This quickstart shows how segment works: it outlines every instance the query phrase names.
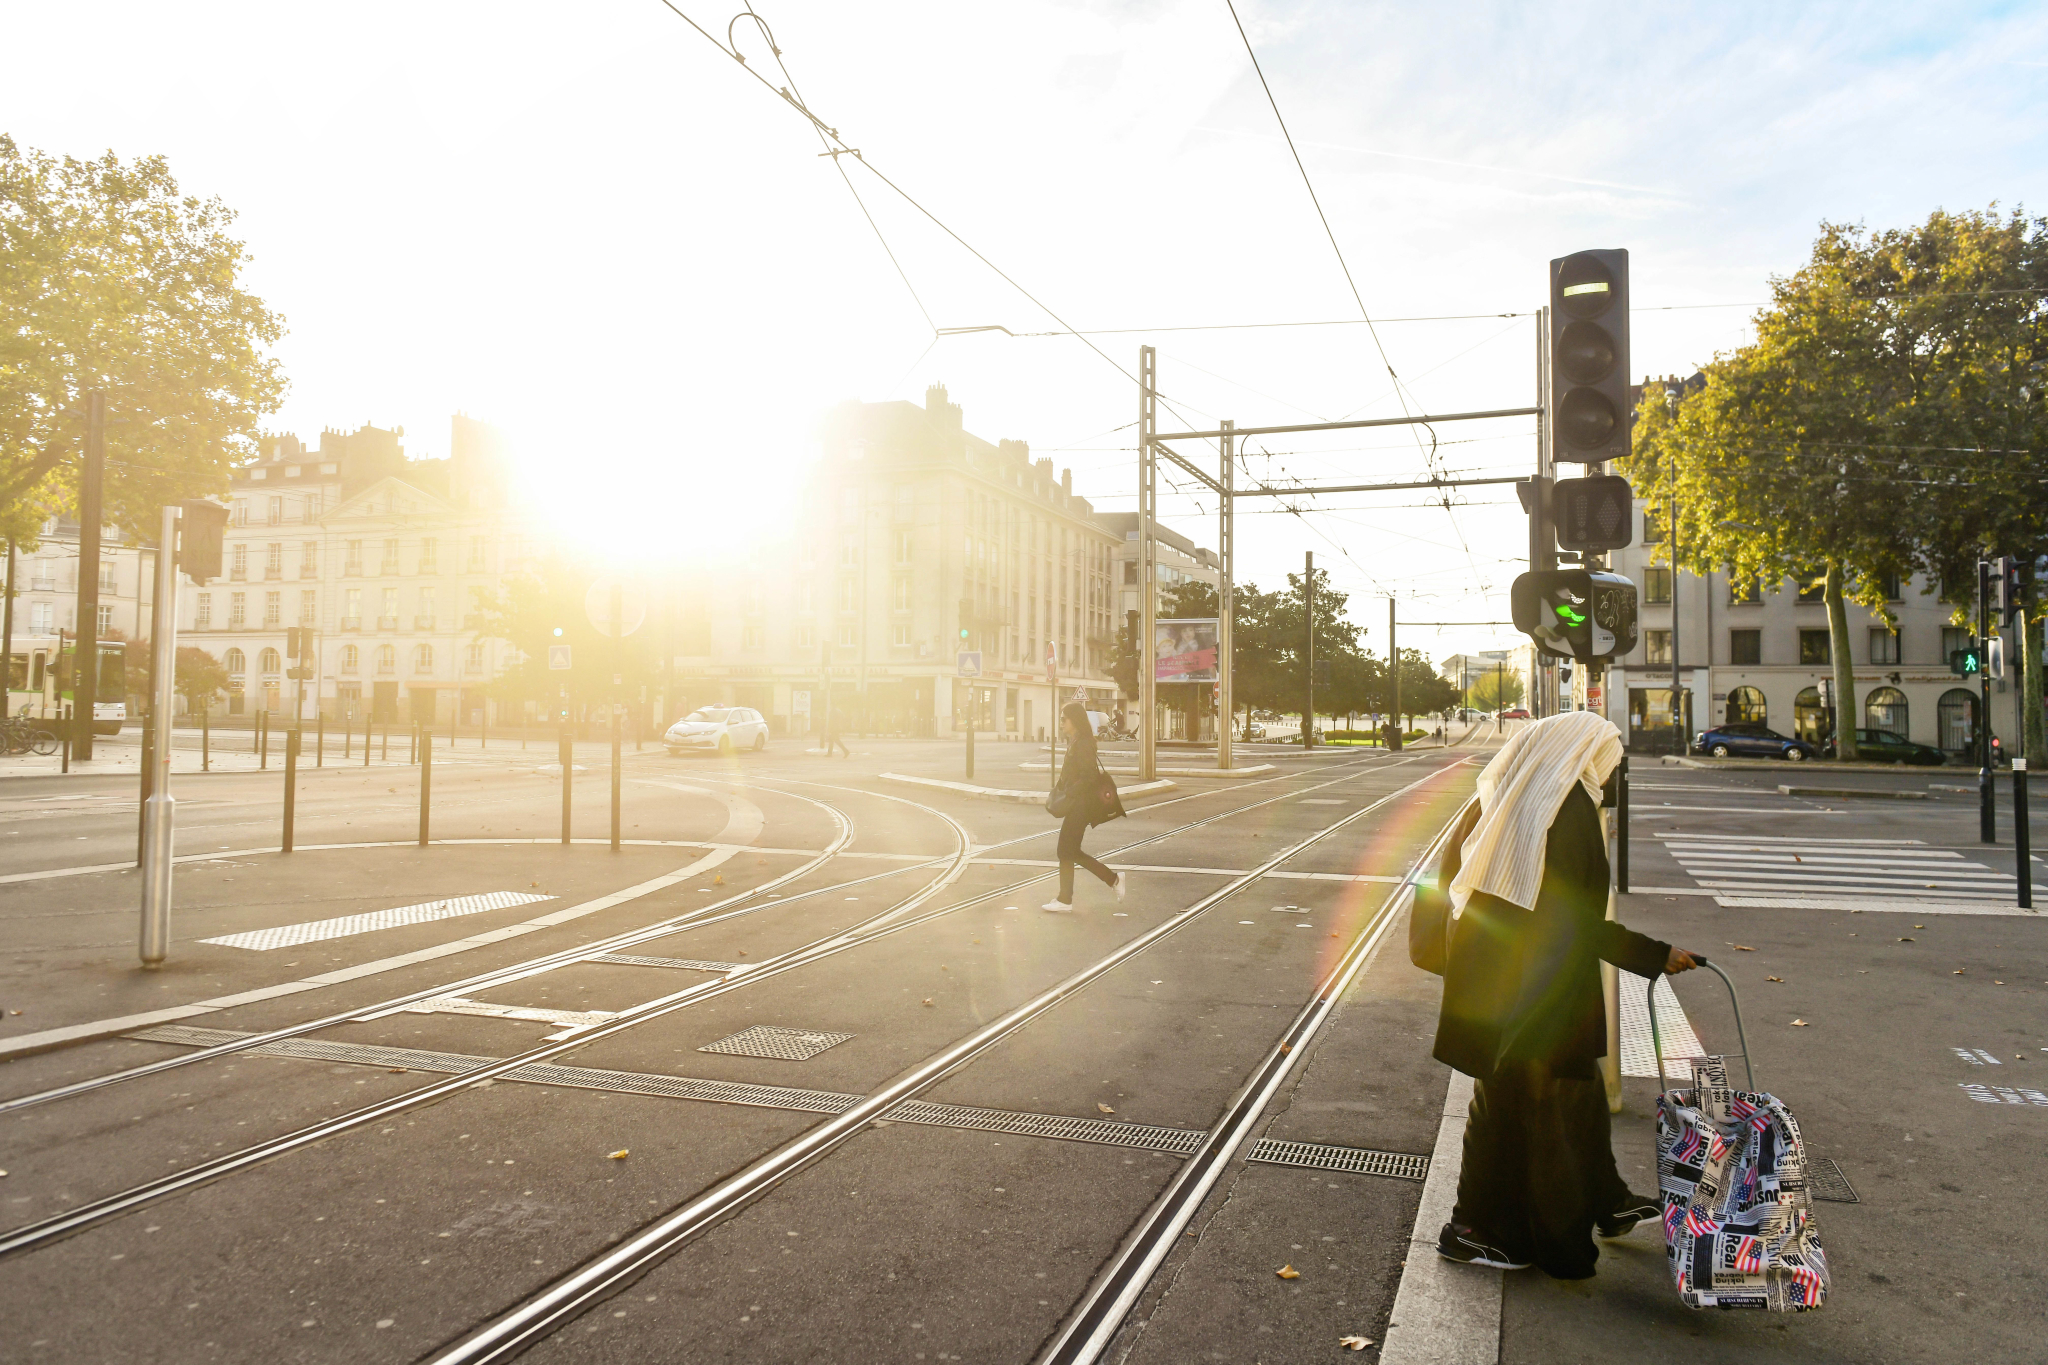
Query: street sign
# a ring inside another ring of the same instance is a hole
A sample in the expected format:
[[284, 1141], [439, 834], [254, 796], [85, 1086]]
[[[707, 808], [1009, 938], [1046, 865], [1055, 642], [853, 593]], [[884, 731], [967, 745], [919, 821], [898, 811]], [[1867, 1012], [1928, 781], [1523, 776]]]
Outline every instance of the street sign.
[[613, 636], [613, 624], [611, 620], [611, 597], [615, 588], [619, 589], [621, 600], [621, 620], [618, 634], [624, 636], [634, 634], [643, 623], [646, 615], [646, 595], [640, 588], [629, 584], [622, 584], [612, 577], [601, 577], [591, 583], [585, 598], [586, 615], [599, 634], [608, 637]]
[[982, 673], [982, 651], [963, 651], [958, 652], [957, 672], [960, 677], [979, 677]]
[[1986, 638], [1983, 665], [1983, 673], [1994, 681], [2003, 681], [2005, 676], [2005, 660], [2004, 641], [2001, 636], [1994, 635]]
[[550, 670], [568, 670], [572, 667], [571, 660], [571, 646], [564, 644], [548, 645], [548, 666]]

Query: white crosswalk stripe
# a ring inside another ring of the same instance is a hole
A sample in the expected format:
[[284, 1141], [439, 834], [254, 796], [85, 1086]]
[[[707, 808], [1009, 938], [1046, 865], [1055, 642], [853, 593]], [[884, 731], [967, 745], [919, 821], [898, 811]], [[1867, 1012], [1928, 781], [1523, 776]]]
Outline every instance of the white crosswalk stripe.
[[1837, 840], [1678, 835], [1658, 835], [1667, 853], [1703, 887], [1722, 893], [1755, 896], [1881, 897], [1887, 901], [2010, 904], [2015, 896], [2014, 877], [1948, 850], [1928, 848], [1914, 841]]

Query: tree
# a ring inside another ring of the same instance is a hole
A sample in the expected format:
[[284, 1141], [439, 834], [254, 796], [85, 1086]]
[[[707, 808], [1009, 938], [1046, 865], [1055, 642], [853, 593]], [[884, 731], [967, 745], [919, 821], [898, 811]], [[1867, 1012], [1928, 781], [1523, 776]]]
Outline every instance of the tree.
[[210, 704], [212, 698], [227, 686], [228, 676], [222, 663], [205, 650], [195, 646], [179, 646], [176, 651], [174, 682], [175, 690], [186, 699], [188, 710], [197, 708], [203, 703]]
[[52, 513], [75, 515], [83, 422], [74, 414], [81, 394], [96, 387], [109, 395], [104, 519], [153, 539], [163, 502], [225, 491], [229, 467], [252, 450], [258, 418], [276, 408], [286, 385], [277, 362], [262, 352], [283, 335], [283, 320], [237, 283], [248, 253], [225, 233], [235, 214], [219, 201], [183, 196], [164, 158], [74, 160], [22, 149], [0, 133], [0, 532], [32, 544], [39, 524]]
[[[1302, 575], [1288, 574], [1288, 590], [1275, 595], [1268, 613], [1266, 634], [1272, 659], [1277, 709], [1300, 709], [1306, 705], [1308, 648], [1306, 581]], [[1348, 595], [1331, 588], [1327, 571], [1314, 569], [1314, 658], [1331, 662], [1332, 688], [1346, 667], [1365, 657], [1362, 648], [1364, 629], [1344, 616]]]
[[1773, 303], [1755, 317], [1756, 340], [1706, 365], [1703, 385], [1673, 405], [1656, 385], [1645, 386], [1627, 473], [1654, 506], [1677, 496], [1679, 517], [1663, 556], [1696, 573], [1719, 567], [1776, 583], [1817, 565], [1829, 614], [1840, 755], [1855, 757], [1855, 696], [1846, 602], [1856, 600], [1890, 621], [1884, 592], [1893, 579], [1923, 570], [1960, 593], [1980, 554], [2032, 553], [2041, 547], [2048, 494], [2028, 462], [2013, 458], [2048, 436], [2048, 310], [2048, 224], [1987, 212], [1931, 215], [1924, 225], [1880, 232], [1825, 223], [1806, 266], [1772, 282]]
[[1476, 674], [1468, 691], [1470, 705], [1478, 710], [1495, 711], [1522, 703], [1525, 696], [1524, 680], [1518, 671], [1510, 671], [1502, 668]]
[[[534, 572], [507, 579], [494, 589], [476, 589], [476, 608], [483, 621], [478, 635], [509, 641], [519, 652], [522, 659], [489, 685], [491, 693], [503, 701], [535, 701], [552, 710], [565, 696], [572, 705], [604, 705], [612, 699], [614, 672], [623, 678], [621, 699], [635, 699], [659, 680], [659, 632], [645, 626], [617, 643], [618, 667], [613, 668], [615, 642], [591, 622], [584, 601], [598, 570], [557, 552], [543, 558]], [[549, 668], [549, 646], [568, 645], [572, 666], [564, 671]]]

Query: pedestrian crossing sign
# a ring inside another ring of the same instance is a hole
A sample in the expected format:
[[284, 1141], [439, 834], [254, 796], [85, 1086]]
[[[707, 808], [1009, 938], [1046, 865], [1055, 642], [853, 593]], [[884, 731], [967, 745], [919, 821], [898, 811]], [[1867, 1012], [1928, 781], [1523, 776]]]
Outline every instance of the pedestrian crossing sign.
[[548, 666], [550, 670], [567, 670], [571, 669], [571, 646], [564, 644], [548, 645]]

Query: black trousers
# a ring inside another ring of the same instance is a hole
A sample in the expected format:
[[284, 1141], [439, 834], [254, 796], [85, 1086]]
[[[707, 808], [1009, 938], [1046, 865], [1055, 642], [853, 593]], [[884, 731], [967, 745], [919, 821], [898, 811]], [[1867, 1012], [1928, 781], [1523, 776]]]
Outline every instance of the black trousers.
[[1059, 901], [1069, 904], [1073, 901], [1074, 872], [1077, 864], [1085, 868], [1108, 885], [1115, 885], [1116, 875], [1082, 849], [1082, 840], [1088, 828], [1088, 813], [1077, 800], [1076, 807], [1064, 817], [1057, 846], [1057, 856], [1059, 864]]
[[1602, 1081], [1559, 1078], [1541, 1063], [1510, 1063], [1476, 1084], [1463, 1144], [1463, 1158], [1453, 1219], [1518, 1260], [1527, 1260], [1557, 1279], [1590, 1278], [1599, 1253], [1591, 1235], [1595, 1219], [1621, 1207], [1630, 1194], [1613, 1161], [1608, 1107]]

